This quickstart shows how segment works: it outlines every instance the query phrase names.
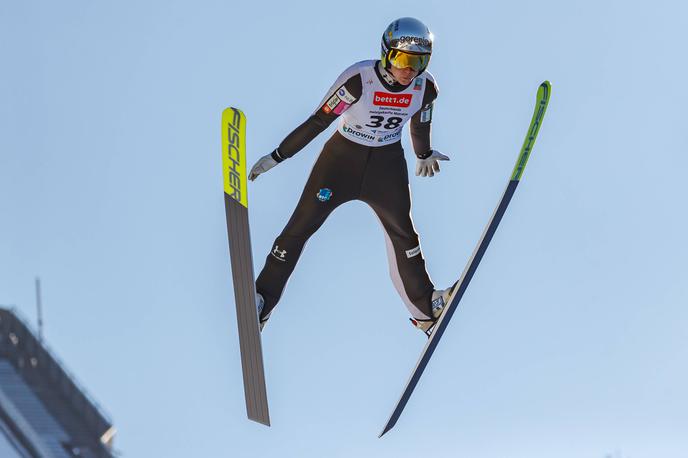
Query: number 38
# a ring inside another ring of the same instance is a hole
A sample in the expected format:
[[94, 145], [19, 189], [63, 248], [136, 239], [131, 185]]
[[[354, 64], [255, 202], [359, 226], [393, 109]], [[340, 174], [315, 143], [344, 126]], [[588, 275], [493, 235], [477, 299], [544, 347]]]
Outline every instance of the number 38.
[[382, 116], [371, 116], [371, 122], [365, 125], [369, 127], [377, 128], [382, 126], [386, 129], [394, 129], [398, 127], [402, 123], [403, 119], [399, 117], [391, 117], [387, 119], [387, 123], [383, 125], [383, 122], [385, 122], [385, 118]]

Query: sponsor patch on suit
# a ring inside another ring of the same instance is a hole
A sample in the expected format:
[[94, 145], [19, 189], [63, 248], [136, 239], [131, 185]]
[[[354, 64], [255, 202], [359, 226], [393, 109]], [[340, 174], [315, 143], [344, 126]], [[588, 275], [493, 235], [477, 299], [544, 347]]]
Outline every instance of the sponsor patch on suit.
[[406, 253], [407, 258], [411, 258], [416, 256], [421, 253], [421, 249], [420, 246], [418, 246], [410, 250], [407, 250]]

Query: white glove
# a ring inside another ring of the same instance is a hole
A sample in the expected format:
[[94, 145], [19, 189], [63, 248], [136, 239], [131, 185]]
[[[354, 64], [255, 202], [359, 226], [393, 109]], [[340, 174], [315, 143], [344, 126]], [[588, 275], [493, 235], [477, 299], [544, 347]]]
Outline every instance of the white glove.
[[249, 174], [248, 178], [252, 181], [256, 179], [262, 173], [266, 172], [279, 163], [272, 157], [272, 152], [260, 158], [253, 166]]
[[436, 150], [431, 150], [432, 154], [424, 159], [417, 159], [415, 174], [417, 176], [426, 176], [433, 177], [435, 173], [439, 173], [440, 169], [439, 162], [437, 161], [446, 160], [450, 160], [450, 158]]

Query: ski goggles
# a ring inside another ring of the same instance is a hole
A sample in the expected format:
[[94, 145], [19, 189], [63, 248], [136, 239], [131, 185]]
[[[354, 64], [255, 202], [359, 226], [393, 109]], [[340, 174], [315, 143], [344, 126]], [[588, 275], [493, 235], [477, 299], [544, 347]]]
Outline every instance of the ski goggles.
[[412, 68], [413, 70], [420, 71], [426, 68], [430, 59], [430, 54], [413, 54], [393, 49], [388, 52], [388, 59], [391, 65], [400, 69], [407, 68]]

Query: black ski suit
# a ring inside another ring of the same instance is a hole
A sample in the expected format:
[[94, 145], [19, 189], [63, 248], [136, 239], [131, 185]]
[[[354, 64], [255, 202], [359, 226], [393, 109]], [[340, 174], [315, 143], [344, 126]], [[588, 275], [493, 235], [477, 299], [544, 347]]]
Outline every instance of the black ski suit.
[[[392, 142], [372, 139], [371, 130], [358, 132], [359, 125], [349, 127], [345, 123], [325, 144], [312, 170], [296, 208], [282, 232], [276, 239], [256, 282], [256, 288], [266, 301], [260, 319], [265, 319], [276, 305], [308, 239], [321, 226], [332, 211], [340, 205], [351, 200], [359, 200], [369, 204], [379, 219], [385, 232], [391, 277], [398, 291], [414, 318], [426, 320], [431, 317], [431, 295], [435, 288], [427, 272], [418, 237], [410, 215], [411, 206], [407, 166], [400, 140]], [[364, 75], [374, 75], [368, 67], [367, 73], [359, 72], [344, 80], [341, 76], [317, 111], [285, 138], [271, 156], [279, 162], [294, 155], [353, 105], [365, 98]], [[365, 61], [356, 65], [373, 65], [377, 82], [369, 76], [365, 82], [370, 88], [383, 86], [387, 93], [375, 92], [373, 105], [384, 105], [384, 95], [399, 107], [407, 102], [403, 99], [395, 100], [393, 94], [404, 92], [410, 101], [413, 95], [423, 98], [416, 113], [409, 113], [413, 146], [417, 156], [423, 158], [430, 156], [430, 124], [433, 100], [437, 97], [436, 85], [430, 74], [421, 74], [416, 79], [426, 76], [422, 93], [412, 93], [410, 86], [416, 84], [413, 89], [420, 89], [420, 84], [412, 82], [409, 86], [390, 85], [384, 78], [376, 61]], [[371, 135], [369, 146], [345, 137], [354, 135], [359, 136]], [[372, 115], [374, 123], [365, 125], [374, 128], [384, 122], [383, 116]], [[387, 136], [402, 136], [399, 127]], [[401, 118], [386, 118], [395, 124]], [[390, 106], [389, 110], [401, 110]]]

